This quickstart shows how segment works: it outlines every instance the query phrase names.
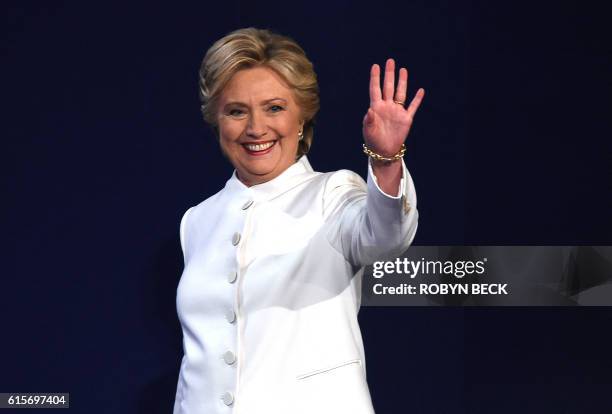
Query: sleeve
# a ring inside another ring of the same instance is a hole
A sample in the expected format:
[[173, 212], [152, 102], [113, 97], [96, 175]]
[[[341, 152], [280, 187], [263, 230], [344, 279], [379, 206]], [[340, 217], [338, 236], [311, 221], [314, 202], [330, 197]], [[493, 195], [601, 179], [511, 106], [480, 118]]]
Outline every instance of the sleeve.
[[184, 265], [186, 264], [187, 260], [186, 243], [185, 234], [187, 225], [187, 221], [189, 214], [193, 208], [194, 207], [191, 207], [184, 213], [180, 223], [179, 232], [180, 242], [184, 260]]
[[337, 250], [354, 266], [360, 267], [371, 264], [376, 261], [394, 258], [406, 251], [412, 242], [416, 233], [418, 222], [417, 199], [413, 181], [403, 160], [399, 196], [390, 196], [383, 192], [378, 185], [370, 164], [368, 163], [368, 172], [367, 183], [356, 173], [345, 170], [338, 171], [329, 177], [324, 193], [324, 213], [328, 225], [327, 238], [331, 245]]

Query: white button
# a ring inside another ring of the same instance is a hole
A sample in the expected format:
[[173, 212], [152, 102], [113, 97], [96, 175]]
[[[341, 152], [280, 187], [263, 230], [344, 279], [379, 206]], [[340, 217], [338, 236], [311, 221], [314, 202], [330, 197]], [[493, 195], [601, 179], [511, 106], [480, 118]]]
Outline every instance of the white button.
[[236, 246], [240, 241], [241, 237], [240, 233], [236, 232], [237, 233], [234, 233], [232, 240], [233, 245]]
[[243, 210], [245, 210], [249, 208], [253, 203], [253, 200], [248, 200], [242, 207]]
[[226, 313], [226, 318], [229, 323], [233, 323], [235, 321], [236, 317], [236, 316], [235, 312], [231, 309], [229, 309]]
[[223, 358], [225, 362], [229, 365], [233, 364], [236, 360], [236, 357], [234, 353], [230, 351], [228, 351], [224, 353]]
[[234, 397], [232, 393], [230, 392], [225, 392], [221, 397], [224, 404], [229, 406], [230, 405], [233, 403], [234, 399]]
[[236, 281], [237, 277], [237, 272], [233, 271], [229, 273], [227, 279], [229, 283], [234, 283]]

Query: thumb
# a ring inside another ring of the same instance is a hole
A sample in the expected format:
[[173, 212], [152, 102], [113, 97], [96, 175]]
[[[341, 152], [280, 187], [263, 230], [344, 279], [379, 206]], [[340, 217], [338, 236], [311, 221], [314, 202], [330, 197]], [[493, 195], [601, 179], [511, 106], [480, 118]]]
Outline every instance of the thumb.
[[373, 123], [374, 119], [374, 113], [369, 107], [368, 110], [365, 115], [363, 121], [364, 125], [370, 125]]

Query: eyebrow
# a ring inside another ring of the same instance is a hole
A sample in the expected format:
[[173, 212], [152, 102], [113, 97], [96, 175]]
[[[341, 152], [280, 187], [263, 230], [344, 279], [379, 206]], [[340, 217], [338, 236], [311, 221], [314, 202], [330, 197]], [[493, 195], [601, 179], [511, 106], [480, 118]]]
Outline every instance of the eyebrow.
[[[262, 105], [264, 105], [272, 101], [279, 100], [283, 101], [286, 105], [287, 104], [287, 100], [283, 98], [277, 97], [273, 97], [275, 98], [272, 98], [262, 101]], [[227, 102], [224, 106], [224, 108], [229, 106], [232, 105], [236, 105], [247, 106], [245, 103], [237, 101], [229, 101], [231, 102]]]

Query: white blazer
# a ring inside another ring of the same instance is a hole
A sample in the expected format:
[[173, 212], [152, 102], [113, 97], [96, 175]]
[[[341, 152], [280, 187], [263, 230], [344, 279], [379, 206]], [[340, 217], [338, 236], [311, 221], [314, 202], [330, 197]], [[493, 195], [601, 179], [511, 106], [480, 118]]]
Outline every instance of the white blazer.
[[397, 257], [408, 248], [416, 233], [418, 217], [414, 185], [404, 163], [401, 194], [395, 198], [380, 191], [369, 164], [367, 185], [359, 175], [346, 169], [331, 173], [316, 173], [303, 155], [298, 161], [276, 178], [263, 184], [247, 187], [237, 179], [235, 171], [221, 191], [188, 210], [181, 221], [180, 236], [185, 265], [177, 291], [177, 309], [183, 332], [184, 356], [181, 363], [173, 414], [257, 414], [331, 413], [374, 414], [366, 378], [363, 342], [358, 323], [363, 267], [376, 261]]

